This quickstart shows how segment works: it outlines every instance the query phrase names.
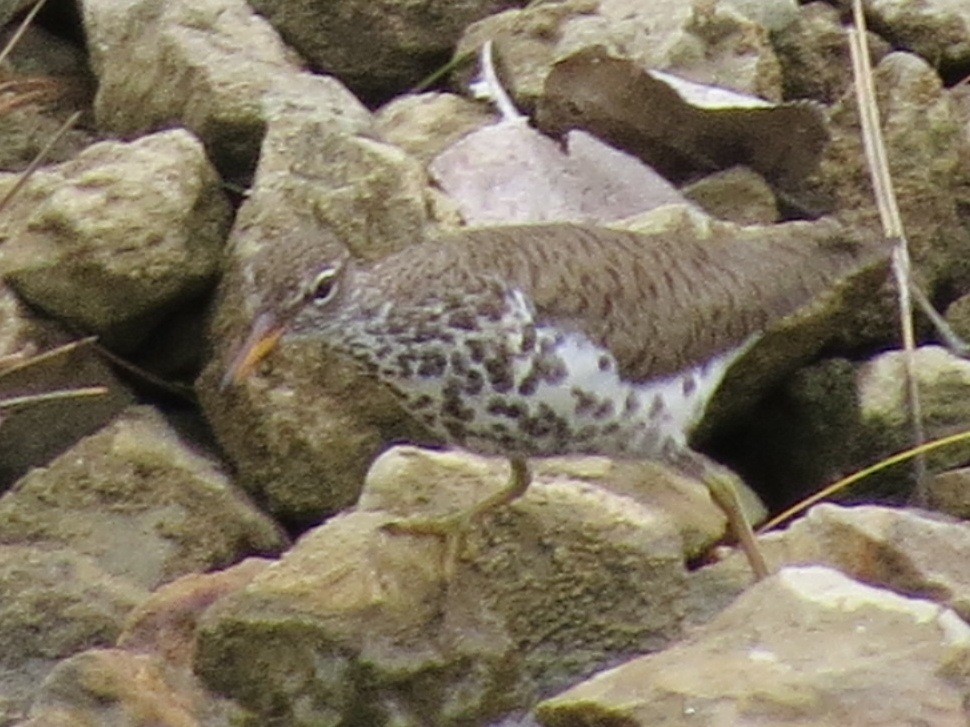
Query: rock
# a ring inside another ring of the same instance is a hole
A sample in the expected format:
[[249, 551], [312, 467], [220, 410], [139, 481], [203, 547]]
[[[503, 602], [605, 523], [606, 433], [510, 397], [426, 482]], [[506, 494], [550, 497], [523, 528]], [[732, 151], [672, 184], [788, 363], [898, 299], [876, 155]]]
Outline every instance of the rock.
[[[838, 10], [825, 2], [810, 2], [799, 7], [797, 18], [772, 32], [772, 45], [780, 61], [784, 94], [787, 99], [806, 98], [829, 104], [835, 102], [845, 94], [850, 93], [853, 86], [852, 68], [847, 35]], [[878, 36], [870, 32], [867, 36], [873, 66], [892, 48]]]
[[253, 191], [239, 212], [230, 239], [230, 255], [216, 301], [210, 335], [213, 354], [196, 387], [207, 418], [239, 474], [239, 482], [285, 522], [305, 527], [352, 503], [359, 493], [367, 466], [385, 442], [394, 439], [430, 441], [430, 437], [405, 417], [388, 391], [366, 376], [351, 362], [309, 343], [281, 346], [271, 358], [269, 371], [225, 389], [220, 383], [233, 354], [267, 301], [265, 296], [291, 293], [314, 266], [321, 266], [350, 252], [360, 260], [372, 260], [419, 241], [433, 225], [425, 199], [426, 177], [419, 163], [390, 144], [329, 132], [313, 121], [298, 117], [270, 124]]
[[[305, 535], [278, 563], [257, 575], [245, 589], [222, 599], [202, 617], [195, 669], [210, 688], [234, 698], [266, 719], [270, 713], [294, 726], [349, 721], [367, 725], [484, 724], [586, 674], [634, 654], [663, 647], [680, 634], [679, 600], [685, 576], [678, 535], [664, 517], [628, 498], [575, 482], [535, 483], [521, 500], [489, 516], [466, 537], [446, 581], [447, 551], [439, 536], [393, 534], [384, 529], [392, 520], [386, 512], [357, 512], [338, 516]], [[399, 485], [402, 508], [409, 491]], [[259, 665], [274, 663], [271, 673]]]
[[[930, 599], [952, 609], [965, 620], [970, 616], [970, 568], [966, 557], [970, 552], [970, 525], [927, 513], [876, 506], [843, 507], [831, 504], [822, 504], [814, 507], [785, 530], [761, 536], [760, 541], [770, 566], [777, 568], [818, 564], [834, 568], [863, 583], [889, 589], [901, 595]], [[750, 574], [743, 558], [733, 554], [721, 562], [693, 573], [691, 581], [692, 595], [688, 618], [695, 623], [702, 622], [723, 608], [750, 585]]]
[[[220, 249], [228, 226], [230, 209], [219, 187], [220, 182], [197, 139], [181, 129], [145, 137], [132, 143], [104, 142], [91, 146], [74, 160], [36, 173], [0, 217], [0, 273], [28, 302], [83, 331], [98, 334], [107, 345], [130, 351], [168, 311], [211, 286], [217, 271]], [[5, 190], [16, 181], [11, 174], [0, 184]]]
[[532, 111], [545, 93], [546, 79], [554, 64], [570, 56], [598, 49], [643, 69], [664, 70], [691, 81], [716, 85], [775, 101], [780, 100], [780, 69], [764, 28], [741, 14], [728, 2], [719, 1], [692, 5], [679, 2], [640, 3], [633, 0], [571, 0], [563, 3], [539, 4], [494, 15], [468, 27], [457, 49], [458, 58], [475, 50], [487, 39], [494, 40], [507, 87], [520, 108]]
[[[612, 460], [605, 457], [570, 456], [535, 459], [533, 463], [533, 482], [602, 490], [620, 498], [628, 498], [652, 511], [662, 513], [679, 532], [686, 559], [698, 558], [724, 537], [727, 524], [722, 511], [711, 501], [705, 486], [659, 463]], [[383, 453], [369, 469], [357, 509], [366, 512], [388, 511], [403, 516], [418, 514], [434, 518], [465, 510], [497, 493], [509, 480], [508, 460], [498, 457], [483, 457], [460, 451], [437, 451], [408, 446], [396, 446]], [[741, 484], [739, 496], [751, 523], [764, 519], [765, 511], [756, 495]]]
[[[32, 24], [26, 30], [8, 57], [0, 74], [5, 90], [0, 105], [0, 169], [7, 171], [22, 171], [44, 148], [72, 113], [89, 109], [95, 89], [95, 80], [88, 69], [83, 49]], [[95, 140], [96, 135], [90, 130], [76, 126], [64, 132], [43, 157], [46, 164], [67, 161]], [[0, 47], [4, 47], [15, 30], [12, 26], [0, 34]], [[30, 97], [34, 102], [23, 105], [16, 104], [18, 98]], [[0, 11], [0, 19], [8, 6], [7, 2]]]
[[537, 706], [538, 722], [549, 727], [576, 727], [593, 724], [654, 725], [660, 724], [807, 725], [853, 724], [859, 727], [907, 723], [917, 718], [930, 719], [934, 725], [965, 725], [970, 676], [970, 628], [949, 609], [927, 601], [902, 597], [887, 591], [858, 583], [831, 569], [816, 567], [787, 568], [751, 589], [711, 622], [682, 643], [658, 654], [642, 657], [588, 680]]
[[456, 205], [465, 223], [470, 227], [545, 222], [571, 222], [606, 225], [666, 205], [688, 203], [670, 182], [638, 159], [605, 143], [587, 132], [576, 129], [569, 131], [558, 142], [532, 128], [525, 117], [511, 115], [506, 119], [472, 132], [439, 154], [428, 166], [431, 177]]
[[670, 73], [645, 69], [637, 62], [594, 45], [559, 59], [548, 73], [536, 113], [537, 125], [548, 133], [559, 135], [570, 129], [583, 128], [623, 150], [641, 158], [670, 180], [681, 182], [739, 165], [749, 167], [780, 188], [797, 189], [817, 166], [828, 136], [821, 110], [805, 102], [771, 103], [751, 94], [741, 94], [714, 84], [700, 84]]
[[4, 3], [0, 8], [0, 26], [6, 25], [16, 14], [26, 9], [34, 4], [32, 0], [11, 0], [11, 2]]
[[190, 669], [195, 655], [197, 623], [207, 609], [223, 597], [247, 586], [255, 576], [264, 571], [273, 561], [261, 558], [247, 558], [225, 570], [208, 573], [190, 573], [160, 587], [129, 613], [123, 630], [117, 640], [117, 647], [131, 652], [155, 654], [171, 665]]
[[251, 5], [274, 25], [283, 37], [318, 69], [336, 76], [362, 96], [371, 100], [387, 97], [417, 83], [444, 63], [464, 28], [471, 22], [518, 3], [513, 0], [432, 0], [420, 3], [403, 3], [390, 0], [344, 0], [324, 4], [303, 0], [252, 0]]
[[30, 546], [2, 545], [0, 549], [0, 591], [5, 595], [0, 601], [0, 724], [10, 724], [22, 717], [40, 682], [59, 660], [88, 648], [111, 645], [120, 632], [127, 613], [148, 594], [144, 589], [124, 579], [109, 575], [90, 558], [66, 549], [48, 549]]
[[76, 444], [45, 468], [33, 470], [0, 500], [0, 540], [5, 543], [68, 546], [91, 557], [107, 572], [150, 588], [183, 574], [224, 566], [250, 553], [272, 553], [281, 550], [286, 540], [276, 526], [239, 494], [211, 459], [187, 444], [151, 409], [140, 407], [132, 408], [105, 428]]
[[710, 175], [683, 188], [682, 192], [689, 200], [697, 204], [706, 212], [714, 217], [741, 225], [770, 224], [780, 220], [774, 194], [763, 178], [755, 172], [745, 167], [736, 167], [728, 170]]
[[[903, 351], [888, 351], [861, 365], [842, 359], [830, 359], [798, 371], [776, 392], [731, 434], [736, 466], [749, 475], [751, 483], [758, 490], [763, 483], [785, 482], [785, 490], [774, 489], [780, 503], [790, 503], [821, 487], [914, 445], [906, 398]], [[919, 386], [925, 433], [928, 441], [964, 431], [969, 414], [963, 405], [970, 380], [970, 363], [937, 346], [923, 346], [915, 350], [916, 375]], [[875, 498], [895, 503], [905, 498], [912, 488], [912, 465], [902, 464], [874, 474], [838, 496], [851, 501], [870, 501]], [[962, 465], [970, 455], [970, 444], [957, 442], [926, 454], [931, 473]]]
[[[912, 445], [911, 418], [908, 409], [905, 376], [905, 351], [888, 351], [861, 365], [856, 372], [856, 383], [860, 421], [873, 433], [880, 432], [879, 451], [899, 450]], [[939, 346], [923, 346], [913, 351], [915, 372], [919, 390], [924, 425], [928, 439], [938, 438], [964, 430], [970, 413], [962, 404], [970, 387], [970, 363]], [[970, 443], [941, 449], [928, 454], [928, 463], [938, 468], [958, 465], [970, 458]]]
[[763, 27], [772, 34], [779, 32], [797, 21], [799, 6], [796, 0], [728, 0], [728, 4], [743, 15]]
[[30, 712], [30, 718], [21, 727], [62, 727], [84, 725], [110, 725], [118, 727], [226, 727], [242, 724], [247, 717], [238, 707], [203, 690], [190, 671], [172, 666], [153, 656], [133, 654], [115, 649], [104, 649], [85, 652], [62, 662], [41, 685], [40, 693]]
[[[934, 69], [914, 54], [895, 52], [884, 57], [874, 69], [874, 81], [878, 95], [887, 155], [891, 162], [893, 183], [918, 279], [932, 301], [937, 290], [964, 289], [970, 279], [970, 234], [963, 223], [962, 212], [970, 202], [970, 142], [964, 132], [965, 122]], [[868, 181], [869, 173], [864, 158], [854, 95], [848, 92], [841, 102], [833, 106], [829, 113], [832, 141], [825, 151], [820, 169], [813, 179], [820, 198], [826, 198], [842, 220], [856, 229], [879, 229], [878, 212]], [[883, 307], [881, 327], [896, 325], [895, 296], [885, 295], [888, 304]], [[868, 327], [873, 328], [873, 307], [870, 303]]]
[[425, 93], [401, 96], [385, 105], [377, 112], [375, 120], [376, 129], [383, 139], [401, 148], [426, 165], [442, 151], [469, 133], [496, 121], [498, 117], [486, 104], [470, 100], [456, 94], [446, 93]]
[[960, 519], [970, 520], [970, 468], [964, 467], [940, 473], [928, 478], [927, 487], [929, 506], [938, 511]]
[[[106, 362], [89, 346], [81, 346], [69, 352], [23, 366], [33, 358], [76, 339], [60, 326], [28, 309], [7, 286], [0, 282], [0, 492], [31, 468], [45, 464], [79, 439], [102, 426], [133, 401], [133, 396], [117, 378]], [[104, 386], [107, 394], [73, 399], [57, 399], [14, 407], [4, 404], [13, 398], [81, 387]]]
[[970, 59], [970, 8], [959, 0], [930, 0], [918, 4], [902, 3], [892, 0], [872, 0], [867, 5], [867, 13], [871, 15], [870, 23], [882, 33], [897, 47], [915, 52], [933, 64], [947, 70], [965, 68]]
[[945, 315], [945, 319], [949, 325], [953, 328], [954, 332], [965, 341], [970, 340], [970, 294], [963, 294], [955, 300], [946, 308]]
[[355, 133], [371, 126], [368, 111], [337, 80], [304, 72], [296, 55], [282, 44], [275, 31], [242, 0], [217, 0], [201, 4], [188, 0], [158, 3], [153, 0], [87, 0], [83, 5], [84, 26], [91, 55], [91, 65], [100, 82], [94, 107], [99, 127], [111, 133], [129, 136], [176, 124], [188, 128], [202, 139], [218, 167], [230, 176], [248, 175], [255, 165], [266, 124], [273, 119], [294, 114], [307, 115], [330, 128]]
[[889, 589], [902, 595], [931, 599], [953, 610], [965, 620], [970, 620], [970, 524], [927, 517], [916, 512], [871, 506], [845, 508], [832, 505], [820, 505], [790, 527], [783, 538], [786, 554], [782, 556], [785, 563], [818, 563], [831, 566], [864, 583]]

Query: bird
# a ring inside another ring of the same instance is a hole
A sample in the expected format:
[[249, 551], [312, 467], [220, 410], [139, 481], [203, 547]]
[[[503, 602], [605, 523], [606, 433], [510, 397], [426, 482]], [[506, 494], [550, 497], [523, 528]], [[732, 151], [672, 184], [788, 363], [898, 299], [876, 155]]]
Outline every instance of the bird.
[[416, 244], [373, 263], [360, 262], [344, 249], [314, 262], [312, 254], [283, 255], [299, 262], [268, 286], [250, 331], [225, 370], [223, 387], [242, 381], [278, 346], [294, 340], [317, 342], [351, 358], [395, 395], [402, 408], [448, 445], [487, 455], [502, 455], [510, 461], [510, 479], [501, 491], [446, 524], [404, 519], [394, 528], [419, 533], [458, 530], [522, 495], [531, 483], [530, 459], [554, 455], [585, 454], [657, 460], [703, 482], [726, 516], [758, 579], [769, 571], [737, 499], [733, 473], [690, 447], [689, 439], [729, 367], [777, 320], [792, 313], [874, 258], [874, 246], [849, 242], [836, 224], [823, 235], [701, 236], [686, 230], [652, 234], [590, 224], [543, 223], [466, 228]]

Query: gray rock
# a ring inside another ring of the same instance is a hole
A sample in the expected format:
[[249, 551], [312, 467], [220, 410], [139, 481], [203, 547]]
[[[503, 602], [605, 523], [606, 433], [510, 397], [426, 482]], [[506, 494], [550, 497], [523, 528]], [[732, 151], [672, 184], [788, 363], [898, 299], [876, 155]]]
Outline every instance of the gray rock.
[[[383, 529], [391, 520], [387, 512], [357, 512], [336, 517], [306, 535], [276, 565], [257, 575], [244, 590], [223, 598], [203, 615], [194, 668], [210, 688], [240, 700], [243, 705], [266, 717], [272, 712], [294, 727], [314, 724], [407, 725], [484, 723], [526, 706], [538, 696], [630, 655], [663, 647], [680, 634], [680, 598], [685, 577], [679, 536], [665, 517], [631, 499], [574, 481], [539, 482], [509, 508], [488, 517], [466, 535], [446, 581], [447, 548], [438, 536], [392, 534]], [[398, 510], [422, 515], [420, 507], [407, 510], [408, 482], [398, 480]]]
[[189, 573], [161, 586], [130, 611], [117, 642], [118, 648], [142, 654], [150, 653], [160, 657], [169, 665], [191, 668], [195, 655], [198, 622], [207, 609], [220, 599], [244, 588], [275, 561], [264, 558], [248, 558], [223, 570], [204, 573]]
[[[46, 147], [54, 135], [73, 112], [89, 110], [97, 83], [88, 69], [83, 49], [35, 25], [29, 26], [5, 61], [3, 78], [6, 90], [0, 102], [0, 170], [21, 171]], [[77, 124], [64, 133], [44, 155], [45, 164], [67, 161], [95, 139], [96, 133]], [[0, 47], [4, 47], [14, 31], [12, 27], [0, 34]], [[21, 105], [26, 97], [33, 102]]]
[[[895, 52], [885, 56], [875, 68], [874, 82], [879, 94], [883, 133], [891, 165], [894, 189], [905, 226], [913, 261], [923, 286], [932, 300], [937, 289], [964, 289], [970, 279], [970, 234], [964, 224], [962, 212], [970, 202], [970, 142], [964, 132], [965, 122], [934, 68], [914, 54]], [[814, 181], [821, 196], [828, 197], [839, 217], [857, 229], [879, 229], [878, 212], [870, 186], [859, 182], [869, 176], [864, 158], [853, 94], [847, 94], [829, 113], [832, 138]], [[884, 316], [896, 326], [896, 308], [887, 306]]]
[[965, 293], [952, 302], [946, 309], [945, 314], [945, 318], [947, 322], [953, 329], [955, 333], [965, 341], [970, 340], [970, 294]]
[[136, 654], [114, 649], [103, 649], [84, 652], [64, 661], [55, 668], [41, 686], [38, 696], [29, 713], [30, 718], [21, 727], [66, 727], [82, 725], [111, 725], [115, 727], [148, 727], [152, 725], [183, 725], [195, 727], [228, 727], [246, 723], [247, 715], [235, 705], [203, 690], [190, 670], [173, 666], [152, 655]]
[[[44, 465], [82, 437], [96, 430], [133, 402], [133, 395], [117, 378], [105, 360], [91, 347], [83, 346], [70, 352], [25, 366], [32, 358], [77, 339], [59, 325], [29, 310], [5, 284], [0, 283], [0, 490], [4, 490], [32, 467]], [[100, 396], [53, 400], [14, 407], [3, 404], [12, 398], [74, 388], [93, 386], [105, 387], [107, 394]]]
[[29, 472], [0, 501], [0, 541], [13, 544], [43, 543], [71, 547], [94, 558], [103, 570], [150, 588], [185, 573], [202, 571], [226, 565], [250, 553], [273, 553], [282, 549], [286, 540], [274, 524], [241, 496], [211, 459], [190, 447], [151, 409], [140, 407], [131, 409], [107, 427], [76, 444], [47, 467]]
[[697, 6], [674, 1], [645, 3], [634, 0], [570, 0], [562, 3], [539, 3], [525, 9], [506, 11], [469, 26], [456, 51], [458, 57], [472, 52], [488, 39], [494, 40], [505, 83], [520, 108], [533, 110], [545, 92], [546, 79], [555, 63], [571, 56], [598, 48], [608, 55], [622, 59], [643, 70], [650, 69], [665, 70], [692, 81], [717, 85], [776, 101], [781, 99], [780, 68], [764, 28], [746, 17], [724, 0]]
[[[727, 524], [723, 512], [712, 502], [704, 485], [660, 463], [612, 460], [606, 457], [574, 456], [537, 459], [532, 462], [534, 482], [594, 488], [631, 501], [661, 514], [679, 532], [685, 560], [699, 558], [725, 536]], [[508, 462], [503, 458], [487, 458], [460, 451], [437, 451], [408, 446], [396, 446], [383, 453], [369, 469], [357, 508], [362, 511], [388, 511], [402, 516], [418, 514], [431, 517], [440, 517], [469, 508], [495, 494], [508, 480]], [[765, 518], [765, 510], [755, 494], [740, 482], [739, 497], [749, 521], [757, 523]]]
[[772, 0], [768, 1], [756, 0], [728, 0], [729, 4], [742, 14], [756, 22], [770, 32], [775, 33], [797, 22], [799, 6], [796, 0]]
[[[875, 506], [845, 507], [822, 503], [784, 530], [761, 536], [760, 541], [769, 564], [775, 568], [818, 564], [834, 568], [859, 581], [907, 596], [929, 599], [953, 610], [964, 620], [970, 619], [970, 525], [929, 513]], [[750, 585], [750, 574], [743, 558], [733, 554], [722, 562], [696, 572], [691, 575], [692, 598], [689, 619], [695, 623], [702, 622], [725, 606]]]
[[538, 723], [551, 727], [612, 723], [644, 727], [657, 724], [808, 725], [853, 724], [861, 727], [902, 724], [931, 715], [933, 725], [957, 727], [966, 723], [966, 702], [970, 688], [970, 629], [953, 611], [925, 600], [905, 598], [885, 590], [863, 585], [825, 567], [787, 568], [751, 589], [685, 642], [662, 653], [642, 657], [585, 682], [537, 706]]
[[[827, 2], [811, 2], [799, 7], [795, 21], [772, 32], [772, 43], [781, 64], [783, 84], [785, 98], [808, 98], [828, 104], [836, 101], [852, 89], [852, 69], [847, 35], [838, 10]], [[866, 35], [874, 66], [891, 49], [885, 40], [871, 32]]]
[[0, 5], [0, 26], [5, 25], [20, 11], [32, 6], [35, 0], [4, 0]]
[[[97, 333], [106, 344], [128, 350], [139, 343], [165, 314], [211, 285], [217, 272], [220, 250], [229, 222], [230, 211], [214, 169], [209, 164], [201, 144], [188, 132], [177, 130], [149, 136], [130, 143], [104, 142], [91, 146], [74, 160], [36, 173], [0, 217], [0, 274], [30, 303], [85, 332]], [[16, 181], [11, 174], [0, 184], [5, 190]]]
[[[793, 500], [914, 445], [913, 432], [907, 404], [903, 351], [888, 351], [863, 364], [855, 364], [843, 359], [828, 359], [793, 374], [771, 400], [757, 410], [747, 423], [744, 443], [751, 447], [750, 462], [755, 481], [785, 482], [787, 499]], [[929, 441], [965, 430], [969, 415], [966, 404], [970, 375], [970, 363], [938, 346], [922, 346], [915, 351], [916, 376], [919, 388], [925, 432]], [[899, 502], [912, 490], [912, 464], [901, 464], [870, 476], [838, 496], [853, 501], [877, 498]], [[928, 453], [926, 461], [932, 473], [962, 465], [970, 455], [970, 446], [964, 441]]]
[[898, 47], [916, 52], [933, 65], [948, 68], [962, 68], [970, 61], [970, 7], [961, 0], [928, 0], [918, 3], [900, 2], [896, 0], [870, 0], [867, 4], [867, 11], [871, 16], [870, 23], [879, 30]]
[[933, 509], [964, 520], [970, 520], [970, 468], [963, 467], [937, 474], [929, 478], [927, 484], [928, 505]]
[[371, 98], [384, 97], [417, 83], [443, 63], [468, 24], [492, 13], [520, 3], [515, 0], [439, 0], [417, 3], [388, 0], [337, 0], [326, 3], [303, 0], [252, 0], [251, 5], [268, 19], [286, 40], [318, 69], [336, 76], [361, 95]]
[[116, 134], [133, 135], [171, 125], [186, 126], [202, 139], [219, 168], [231, 175], [249, 172], [254, 167], [265, 126], [272, 119], [296, 113], [310, 115], [323, 124], [352, 133], [368, 128], [371, 122], [367, 111], [337, 80], [304, 72], [297, 55], [285, 47], [268, 23], [256, 15], [244, 0], [216, 0], [201, 4], [188, 0], [160, 3], [150, 0], [87, 0], [81, 5], [93, 70], [100, 80], [94, 108], [100, 128]]
[[486, 104], [470, 100], [456, 94], [446, 93], [423, 93], [398, 97], [378, 110], [375, 119], [376, 129], [383, 139], [400, 147], [426, 165], [443, 150], [471, 132], [497, 120], [498, 116]]
[[59, 660], [88, 648], [111, 645], [119, 635], [128, 612], [148, 595], [145, 590], [125, 579], [112, 576], [99, 567], [93, 559], [70, 550], [11, 545], [1, 545], [0, 550], [0, 591], [4, 594], [0, 602], [0, 723], [9, 724], [23, 716], [40, 682]]
[[751, 169], [744, 167], [735, 167], [708, 176], [683, 188], [683, 195], [714, 217], [741, 225], [762, 224], [770, 224], [779, 221], [778, 209], [774, 194], [763, 178]]

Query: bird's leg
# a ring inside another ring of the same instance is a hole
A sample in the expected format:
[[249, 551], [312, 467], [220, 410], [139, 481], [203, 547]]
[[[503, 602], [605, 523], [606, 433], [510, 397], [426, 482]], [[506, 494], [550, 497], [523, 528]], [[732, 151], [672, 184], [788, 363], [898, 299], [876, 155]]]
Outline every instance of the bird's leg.
[[521, 457], [511, 457], [509, 461], [510, 465], [510, 476], [507, 485], [470, 509], [469, 521], [475, 521], [494, 509], [510, 504], [524, 494], [532, 480], [532, 476], [527, 460]]
[[685, 473], [703, 482], [707, 488], [712, 500], [724, 513], [727, 518], [729, 529], [733, 534], [751, 566], [757, 580], [765, 579], [769, 574], [769, 570], [752, 528], [742, 509], [735, 482], [736, 477], [726, 469], [698, 453], [685, 449], [676, 453], [675, 460], [677, 466]]
[[449, 579], [454, 572], [464, 535], [484, 516], [495, 509], [511, 503], [525, 493], [531, 481], [531, 472], [526, 459], [519, 457], [510, 457], [510, 476], [506, 485], [471, 508], [452, 514], [441, 516], [413, 516], [390, 522], [383, 527], [390, 532], [436, 536], [444, 538], [446, 547], [445, 564], [446, 575]]

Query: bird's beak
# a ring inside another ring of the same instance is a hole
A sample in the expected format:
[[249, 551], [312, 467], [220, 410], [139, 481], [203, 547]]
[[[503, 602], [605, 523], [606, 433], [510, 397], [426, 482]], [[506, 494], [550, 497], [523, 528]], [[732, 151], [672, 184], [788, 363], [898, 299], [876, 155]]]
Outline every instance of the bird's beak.
[[220, 388], [224, 389], [231, 385], [238, 384], [251, 375], [260, 362], [264, 360], [276, 347], [285, 330], [284, 326], [279, 324], [274, 316], [264, 312], [257, 317], [248, 336], [239, 347], [224, 375], [220, 384]]

